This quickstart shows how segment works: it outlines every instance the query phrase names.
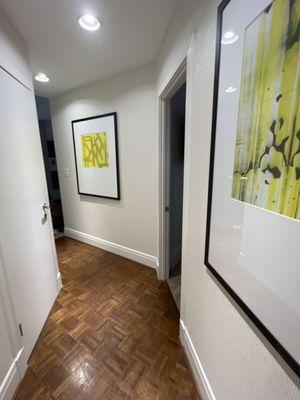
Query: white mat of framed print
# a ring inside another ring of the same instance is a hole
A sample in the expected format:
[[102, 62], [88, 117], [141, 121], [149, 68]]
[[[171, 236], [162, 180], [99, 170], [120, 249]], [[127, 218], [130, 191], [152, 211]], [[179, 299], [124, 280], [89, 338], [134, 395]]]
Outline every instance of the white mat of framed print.
[[205, 264], [295, 372], [299, 375], [300, 349], [300, 53], [300, 0], [225, 0], [219, 6], [211, 158]]
[[72, 121], [73, 137], [77, 178], [78, 192], [80, 194], [115, 199], [120, 199], [119, 180], [118, 152], [117, 131], [117, 113], [111, 113]]

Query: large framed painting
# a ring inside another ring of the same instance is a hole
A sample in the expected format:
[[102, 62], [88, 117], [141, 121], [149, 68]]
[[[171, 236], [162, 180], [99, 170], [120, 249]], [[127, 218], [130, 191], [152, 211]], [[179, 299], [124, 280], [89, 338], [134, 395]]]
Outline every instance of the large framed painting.
[[120, 200], [119, 176], [118, 153], [117, 126], [117, 115], [116, 112], [72, 121], [73, 138], [76, 168], [78, 192], [80, 194]]
[[207, 226], [205, 264], [295, 372], [299, 375], [300, 351], [300, 39], [300, 0], [225, 0], [218, 8], [218, 23], [210, 171]]

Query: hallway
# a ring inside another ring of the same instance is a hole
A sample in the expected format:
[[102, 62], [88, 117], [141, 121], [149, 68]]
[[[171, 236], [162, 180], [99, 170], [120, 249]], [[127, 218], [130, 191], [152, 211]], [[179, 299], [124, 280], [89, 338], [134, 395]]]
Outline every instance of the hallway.
[[59, 399], [90, 399], [94, 400], [117, 399], [162, 399], [185, 399], [189, 400], [200, 399], [191, 372], [179, 341], [179, 315], [167, 284], [157, 280], [155, 271], [113, 254], [68, 238], [62, 238], [57, 241], [57, 250], [64, 288], [58, 296], [29, 361], [29, 367], [17, 394], [16, 400]]

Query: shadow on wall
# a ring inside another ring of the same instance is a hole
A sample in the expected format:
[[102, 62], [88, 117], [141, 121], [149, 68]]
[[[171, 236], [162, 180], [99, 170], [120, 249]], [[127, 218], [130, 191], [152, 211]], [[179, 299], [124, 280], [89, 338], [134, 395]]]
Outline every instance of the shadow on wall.
[[80, 195], [80, 201], [91, 203], [99, 204], [109, 206], [109, 207], [124, 208], [124, 203], [122, 197], [122, 192], [121, 194], [121, 199], [116, 201], [115, 199], [110, 199], [102, 198], [94, 196], [84, 195]]

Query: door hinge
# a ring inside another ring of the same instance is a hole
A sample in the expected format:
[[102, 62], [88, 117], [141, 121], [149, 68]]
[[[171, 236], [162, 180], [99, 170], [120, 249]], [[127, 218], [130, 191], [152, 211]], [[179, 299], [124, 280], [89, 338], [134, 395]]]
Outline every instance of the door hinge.
[[20, 335], [23, 336], [23, 329], [21, 324], [19, 324], [19, 327]]
[[165, 212], [169, 212], [170, 211], [170, 207], [168, 206], [165, 207]]

